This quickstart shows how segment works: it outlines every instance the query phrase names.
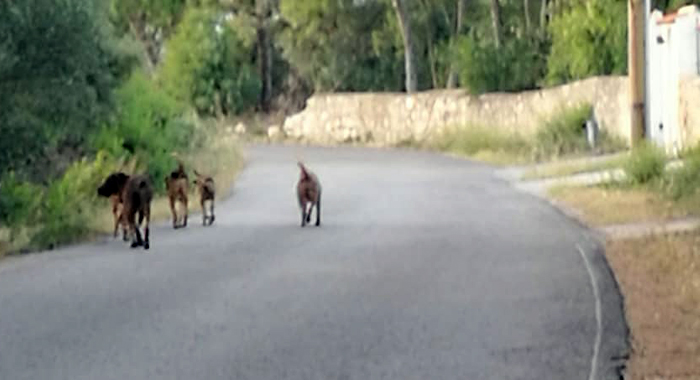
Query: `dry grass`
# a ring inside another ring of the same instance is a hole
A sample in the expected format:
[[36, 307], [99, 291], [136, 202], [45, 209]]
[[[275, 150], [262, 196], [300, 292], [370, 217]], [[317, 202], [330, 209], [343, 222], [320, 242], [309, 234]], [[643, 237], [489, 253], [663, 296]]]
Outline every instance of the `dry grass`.
[[593, 187], [561, 187], [550, 190], [550, 195], [556, 200], [562, 202], [572, 208], [580, 211], [585, 222], [594, 226], [601, 226], [639, 222], [664, 221], [696, 214], [699, 205], [695, 205], [690, 202], [673, 202], [652, 191], [643, 189], [628, 189]]
[[608, 242], [606, 253], [625, 297], [626, 316], [631, 329], [633, 353], [629, 362], [626, 379], [635, 380], [657, 379], [680, 380], [700, 379], [700, 232], [681, 236], [660, 236], [645, 239]]

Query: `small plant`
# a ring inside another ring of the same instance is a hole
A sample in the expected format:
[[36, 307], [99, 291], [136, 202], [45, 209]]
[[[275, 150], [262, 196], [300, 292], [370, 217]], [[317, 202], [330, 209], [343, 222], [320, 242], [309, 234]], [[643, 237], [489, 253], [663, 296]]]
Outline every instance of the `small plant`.
[[691, 197], [697, 194], [700, 187], [700, 151], [692, 150], [685, 159], [683, 167], [676, 170], [668, 174], [665, 179], [665, 188], [668, 195], [674, 200], [678, 200]]
[[665, 169], [666, 157], [664, 153], [658, 148], [649, 143], [644, 142], [640, 147], [634, 149], [629, 157], [623, 167], [632, 185], [643, 185], [648, 184], [655, 180], [662, 178]]
[[554, 158], [583, 152], [589, 149], [586, 136], [585, 125], [586, 121], [592, 113], [592, 106], [588, 104], [582, 104], [571, 108], [560, 110], [545, 121], [543, 126], [537, 132], [535, 138], [535, 154], [539, 159], [548, 158]]

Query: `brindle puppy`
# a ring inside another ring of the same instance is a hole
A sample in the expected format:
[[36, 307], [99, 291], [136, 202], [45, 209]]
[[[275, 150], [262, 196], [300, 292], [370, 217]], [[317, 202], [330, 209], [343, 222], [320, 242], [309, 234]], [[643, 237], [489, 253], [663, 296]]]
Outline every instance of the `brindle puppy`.
[[[200, 174], [195, 170], [194, 172], [196, 176], [194, 183], [197, 187], [200, 197], [200, 204], [202, 209], [203, 221], [203, 226], [212, 225], [215, 219], [214, 211], [215, 195], [216, 195], [214, 179], [211, 177]], [[208, 217], [205, 205], [207, 201], [210, 202], [210, 214]]]

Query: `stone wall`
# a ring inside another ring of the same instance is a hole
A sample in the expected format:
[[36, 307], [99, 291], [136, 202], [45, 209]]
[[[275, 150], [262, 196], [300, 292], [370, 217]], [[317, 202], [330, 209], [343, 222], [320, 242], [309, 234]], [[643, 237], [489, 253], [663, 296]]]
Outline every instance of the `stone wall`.
[[680, 100], [679, 107], [679, 118], [680, 138], [683, 143], [683, 147], [688, 148], [692, 147], [700, 143], [700, 77], [696, 76], [682, 78], [680, 82], [679, 95]]
[[410, 95], [393, 93], [321, 94], [311, 97], [303, 111], [286, 119], [283, 128], [287, 136], [314, 143], [329, 144], [345, 142], [359, 142], [380, 146], [393, 145], [406, 141], [415, 140], [419, 141], [448, 127], [484, 126], [527, 136], [534, 134], [542, 124], [543, 119], [560, 109], [584, 102], [592, 104], [602, 128], [622, 138], [629, 139], [628, 90], [626, 77], [596, 77], [553, 88], [517, 93], [498, 93], [473, 96], [462, 90], [444, 90], [424, 92]]

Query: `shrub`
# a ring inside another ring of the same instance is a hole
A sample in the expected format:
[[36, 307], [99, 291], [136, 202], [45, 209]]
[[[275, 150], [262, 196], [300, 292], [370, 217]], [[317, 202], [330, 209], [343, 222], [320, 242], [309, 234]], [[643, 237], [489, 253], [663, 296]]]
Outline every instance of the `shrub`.
[[582, 152], [588, 149], [588, 145], [585, 128], [585, 123], [592, 111], [592, 107], [587, 104], [582, 104], [575, 107], [561, 110], [545, 121], [544, 125], [539, 129], [535, 137], [536, 145], [536, 155], [540, 158], [555, 157]]
[[691, 197], [697, 194], [700, 187], [700, 152], [696, 151], [693, 151], [685, 158], [683, 167], [671, 172], [666, 176], [665, 187], [668, 194], [675, 200]]
[[115, 123], [103, 127], [93, 140], [95, 148], [107, 151], [113, 156], [137, 160], [141, 167], [145, 167], [154, 184], [156, 190], [162, 192], [164, 188], [163, 177], [172, 170], [176, 163], [174, 157], [187, 151], [194, 139], [195, 132], [193, 124], [181, 116], [180, 108], [175, 100], [142, 75], [136, 73], [117, 92], [119, 107]]
[[5, 175], [0, 183], [0, 222], [13, 230], [26, 223], [30, 222], [33, 217], [35, 217], [40, 206], [43, 193], [43, 187], [19, 180], [15, 174], [11, 172]]
[[640, 147], [634, 149], [629, 157], [623, 166], [630, 182], [634, 185], [644, 185], [661, 178], [665, 169], [666, 159], [665, 155], [661, 150], [649, 143], [644, 142]]

